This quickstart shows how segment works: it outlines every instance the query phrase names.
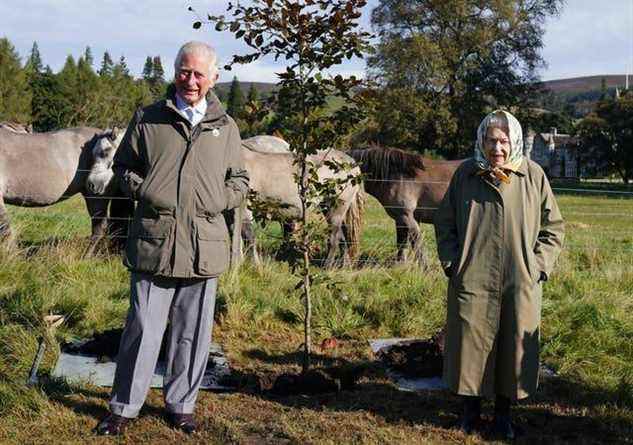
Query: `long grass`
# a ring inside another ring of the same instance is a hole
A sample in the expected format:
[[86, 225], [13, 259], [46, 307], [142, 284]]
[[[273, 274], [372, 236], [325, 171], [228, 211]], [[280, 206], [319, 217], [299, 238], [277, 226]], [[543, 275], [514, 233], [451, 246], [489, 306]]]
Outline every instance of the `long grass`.
[[[104, 251], [88, 256], [89, 219], [79, 198], [45, 209], [10, 208], [15, 240], [0, 252], [0, 443], [46, 443], [45, 431], [54, 431], [59, 443], [81, 443], [106, 407], [107, 391], [96, 388], [73, 386], [44, 378], [41, 386], [27, 387], [25, 382], [40, 336], [48, 347], [40, 372], [47, 377], [59, 353], [59, 343], [123, 325], [128, 304], [130, 279], [118, 256]], [[552, 414], [567, 426], [576, 424], [593, 434], [587, 444], [602, 438], [625, 440], [633, 424], [633, 198], [566, 194], [557, 197], [567, 224], [566, 246], [553, 275], [543, 290], [542, 360], [559, 374], [555, 384], [545, 382], [540, 396], [521, 413], [528, 422], [538, 422]], [[463, 437], [447, 428], [457, 407], [448, 394], [400, 395], [377, 369], [364, 378], [363, 391], [322, 399], [262, 399], [247, 393], [224, 396], [201, 395], [199, 413], [207, 419], [199, 443], [341, 443], [461, 442]], [[375, 200], [368, 196], [360, 264], [331, 272], [336, 288], [320, 286], [315, 289], [314, 318], [315, 343], [334, 336], [340, 347], [319, 352], [316, 364], [367, 362], [373, 360], [366, 341], [378, 337], [428, 337], [442, 327], [444, 321], [446, 282], [436, 260], [432, 227], [422, 227], [429, 265], [424, 269], [415, 264], [395, 265], [395, 231], [393, 222]], [[258, 230], [265, 256], [261, 266], [245, 263], [237, 273], [222, 276], [216, 307], [215, 339], [223, 345], [234, 368], [242, 373], [259, 374], [300, 369], [296, 354], [302, 340], [302, 307], [288, 265], [272, 258], [279, 243], [279, 228], [273, 225]], [[133, 443], [154, 438], [160, 443], [174, 441], [174, 433], [158, 417], [149, 415], [126, 441]], [[65, 315], [67, 320], [54, 334], [46, 333], [42, 316], [52, 313]], [[152, 411], [160, 409], [160, 394], [152, 391], [148, 403]], [[564, 443], [566, 436], [551, 432], [551, 443]], [[474, 443], [488, 440], [484, 437], [474, 437]], [[548, 428], [533, 427], [544, 435]]]

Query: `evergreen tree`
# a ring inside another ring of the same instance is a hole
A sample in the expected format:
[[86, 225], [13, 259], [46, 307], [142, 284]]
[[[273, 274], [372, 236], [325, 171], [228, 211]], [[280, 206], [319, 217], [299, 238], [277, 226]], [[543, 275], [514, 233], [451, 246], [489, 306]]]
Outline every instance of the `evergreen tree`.
[[94, 62], [94, 60], [90, 46], [86, 46], [86, 47], [83, 58], [87, 65], [92, 69]]
[[113, 65], [114, 65], [111, 57], [108, 51], [105, 51], [102, 59], [101, 66], [98, 72], [100, 76], [104, 77], [108, 77], [112, 75]]
[[22, 69], [19, 56], [15, 49], [8, 39], [0, 38], [0, 120], [16, 121], [22, 123], [28, 123], [31, 118], [31, 95], [26, 72]]
[[244, 104], [244, 97], [237, 77], [234, 77], [229, 90], [227, 102], [227, 113], [236, 120], [242, 115]]
[[142, 77], [145, 81], [150, 82], [151, 82], [153, 71], [154, 71], [152, 58], [149, 56], [147, 56], [143, 69], [142, 73]]
[[25, 68], [32, 74], [41, 73], [44, 69], [42, 61], [37, 42], [34, 42], [31, 51], [29, 58], [26, 63]]
[[254, 103], [258, 102], [259, 95], [254, 83], [251, 83], [250, 87], [247, 94], [247, 102], [250, 103]]
[[[57, 98], [55, 106], [57, 119], [56, 128], [64, 128], [76, 125], [75, 112], [77, 99], [78, 83], [79, 78], [78, 73], [77, 63], [72, 55], [68, 55], [61, 71], [57, 73], [56, 78], [59, 83], [60, 91], [61, 95]], [[79, 58], [81, 59], [83, 65], [83, 58]]]
[[115, 66], [113, 70], [113, 76], [116, 72], [117, 75], [121, 75], [129, 77], [131, 77], [130, 74], [125, 57], [125, 56], [122, 55], [119, 60], [119, 61]]
[[151, 76], [153, 84], [162, 86], [165, 82], [164, 75], [164, 71], [161, 60], [160, 56], [154, 56], [152, 63], [152, 74]]
[[49, 131], [62, 128], [63, 124], [62, 121], [64, 117], [63, 106], [66, 102], [63, 89], [57, 76], [53, 74], [49, 66], [47, 66], [44, 71], [31, 79], [30, 86], [33, 95], [32, 102], [32, 122], [34, 131], [39, 132]]

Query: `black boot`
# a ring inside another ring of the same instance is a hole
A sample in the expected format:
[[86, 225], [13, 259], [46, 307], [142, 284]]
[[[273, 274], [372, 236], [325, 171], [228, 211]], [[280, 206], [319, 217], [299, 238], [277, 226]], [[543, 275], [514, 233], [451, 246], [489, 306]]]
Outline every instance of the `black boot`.
[[463, 396], [463, 413], [458, 424], [459, 429], [466, 434], [471, 434], [480, 420], [481, 410], [481, 397]]
[[495, 414], [494, 419], [493, 432], [505, 440], [514, 440], [516, 437], [516, 431], [511, 419], [510, 411], [511, 403], [510, 399], [506, 397], [497, 395], [495, 403]]

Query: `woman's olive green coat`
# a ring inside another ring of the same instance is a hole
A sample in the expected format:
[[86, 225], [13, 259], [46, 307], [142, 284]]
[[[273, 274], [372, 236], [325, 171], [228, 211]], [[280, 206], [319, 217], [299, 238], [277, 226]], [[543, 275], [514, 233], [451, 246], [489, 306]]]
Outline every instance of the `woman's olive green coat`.
[[462, 164], [453, 177], [448, 190], [435, 216], [435, 226], [439, 257], [449, 276], [444, 371], [444, 381], [456, 394], [491, 397], [498, 394], [518, 400], [535, 392], [538, 382], [539, 356], [539, 331], [541, 307], [542, 283], [551, 272], [563, 242], [563, 221], [548, 181], [541, 167], [526, 158], [517, 172], [512, 174], [510, 183], [492, 184], [486, 175], [478, 175], [479, 170], [473, 159]]

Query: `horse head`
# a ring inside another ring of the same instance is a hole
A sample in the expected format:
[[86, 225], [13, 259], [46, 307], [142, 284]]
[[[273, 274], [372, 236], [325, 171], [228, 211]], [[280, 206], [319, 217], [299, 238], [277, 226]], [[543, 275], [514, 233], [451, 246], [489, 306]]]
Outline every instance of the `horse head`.
[[91, 163], [90, 172], [86, 181], [86, 187], [91, 193], [99, 195], [104, 193], [112, 181], [114, 174], [112, 170], [113, 159], [117, 149], [123, 137], [123, 132], [116, 127], [111, 130], [107, 130], [99, 134], [95, 135], [90, 154], [91, 156]]

